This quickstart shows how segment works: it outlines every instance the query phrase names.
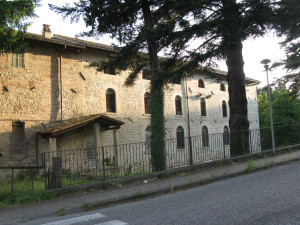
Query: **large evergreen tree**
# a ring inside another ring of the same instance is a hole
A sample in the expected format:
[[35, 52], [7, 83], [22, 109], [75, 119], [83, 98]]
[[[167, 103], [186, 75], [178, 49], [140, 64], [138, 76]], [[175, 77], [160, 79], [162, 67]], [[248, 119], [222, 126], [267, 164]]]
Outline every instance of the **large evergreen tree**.
[[108, 62], [98, 62], [92, 63], [92, 66], [97, 66], [99, 71], [109, 67], [113, 67], [120, 70], [124, 70], [129, 68], [133, 71], [129, 75], [126, 81], [126, 85], [132, 85], [137, 77], [138, 73], [144, 69], [150, 68], [151, 80], [150, 104], [151, 108], [151, 152], [154, 169], [157, 171], [166, 169], [166, 156], [164, 140], [165, 136], [164, 97], [164, 81], [161, 72], [161, 64], [162, 60], [158, 57], [158, 53], [169, 46], [168, 34], [172, 32], [183, 16], [184, 15], [174, 15], [171, 10], [172, 1], [152, 0], [131, 0], [127, 1], [119, 0], [105, 0], [101, 1], [81, 0], [72, 6], [58, 7], [50, 5], [51, 8], [66, 17], [71, 17], [72, 20], [76, 20], [82, 16], [87, 26], [91, 28], [89, 32], [82, 33], [82, 35], [93, 36], [97, 36], [104, 33], [110, 34], [112, 38], [116, 38], [123, 47], [119, 47], [116, 54], [110, 56]]
[[[263, 35], [270, 24], [270, 18], [272, 14], [272, 9], [269, 0], [203, 0], [201, 1], [188, 0], [184, 1], [176, 1], [174, 10], [180, 13], [183, 11], [189, 11], [190, 13], [185, 23], [180, 24], [181, 26], [177, 33], [182, 39], [189, 40], [196, 39], [200, 43], [194, 47], [190, 47], [188, 53], [177, 56], [177, 60], [186, 62], [181, 68], [177, 68], [171, 73], [164, 74], [170, 77], [177, 73], [182, 74], [182, 70], [188, 68], [197, 67], [199, 63], [203, 65], [211, 65], [212, 60], [225, 59], [228, 68], [227, 79], [229, 87], [229, 98], [230, 116], [229, 123], [231, 134], [231, 154], [232, 156], [249, 152], [249, 123], [247, 113], [247, 101], [245, 87], [245, 76], [243, 68], [244, 64], [242, 52], [243, 45], [243, 41], [251, 37]], [[171, 52], [177, 52], [177, 48], [173, 48]]]
[[286, 59], [280, 64], [284, 66], [287, 70], [288, 74], [278, 81], [280, 82], [284, 81], [285, 83], [289, 83], [289, 88], [295, 99], [300, 93], [300, 21], [300, 0], [282, 0], [277, 2], [274, 6], [273, 27], [276, 31], [279, 37], [284, 37], [284, 41], [280, 45], [285, 49], [286, 55]]
[[21, 49], [24, 45], [24, 43], [18, 41], [24, 39], [25, 32], [30, 23], [22, 22], [26, 19], [30, 18], [35, 17], [34, 9], [37, 5], [37, 0], [16, 0], [10, 1], [6, 0], [2, 0], [0, 3], [0, 52], [17, 51]]
[[[51, 7], [67, 16], [77, 19], [82, 15], [87, 25], [91, 27], [91, 31], [83, 34], [88, 35], [95, 35], [103, 33], [110, 33], [112, 37], [116, 38], [125, 46], [119, 49], [119, 54], [111, 59], [109, 64], [102, 63], [100, 67], [113, 65], [119, 69], [124, 69], [131, 67], [133, 72], [128, 77], [127, 84], [133, 83], [138, 73], [149, 61], [151, 74], [151, 95], [152, 115], [151, 119], [152, 133], [152, 141], [164, 139], [163, 98], [163, 82], [173, 82], [187, 76], [191, 76], [194, 70], [201, 66], [212, 67], [214, 60], [225, 59], [228, 69], [227, 79], [229, 86], [229, 93], [231, 144], [231, 155], [249, 153], [249, 124], [247, 114], [247, 103], [245, 87], [245, 76], [243, 68], [244, 64], [242, 52], [242, 42], [248, 38], [263, 35], [268, 27], [272, 13], [270, 5], [271, 0], [197, 0], [176, 1], [164, 0], [142, 0], [120, 1], [116, 0], [96, 1], [82, 0], [73, 7]], [[155, 166], [156, 158], [165, 160], [165, 150], [159, 150], [160, 157], [153, 156], [155, 168], [159, 170], [165, 168], [165, 164]], [[166, 58], [162, 60], [157, 57], [158, 52], [164, 50]], [[148, 54], [142, 54], [143, 49]], [[190, 45], [192, 40], [197, 41]]]

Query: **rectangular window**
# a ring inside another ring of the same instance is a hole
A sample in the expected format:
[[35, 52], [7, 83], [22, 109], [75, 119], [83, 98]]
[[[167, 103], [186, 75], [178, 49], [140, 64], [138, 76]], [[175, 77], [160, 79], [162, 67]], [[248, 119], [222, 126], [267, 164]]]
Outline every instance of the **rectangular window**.
[[13, 122], [12, 125], [12, 131], [10, 147], [10, 153], [13, 154], [25, 154], [25, 123], [23, 122]]
[[24, 53], [13, 53], [12, 56], [12, 66], [16, 68], [24, 68]]
[[96, 166], [96, 150], [94, 142], [94, 136], [93, 132], [88, 132], [86, 136], [86, 166], [88, 167], [92, 167]]

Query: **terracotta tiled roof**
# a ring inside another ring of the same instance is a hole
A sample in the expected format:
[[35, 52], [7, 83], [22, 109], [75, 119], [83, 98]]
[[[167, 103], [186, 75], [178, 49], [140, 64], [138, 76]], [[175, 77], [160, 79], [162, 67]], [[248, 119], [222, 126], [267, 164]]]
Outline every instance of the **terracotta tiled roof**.
[[52, 126], [46, 129], [39, 132], [41, 135], [49, 137], [53, 137], [84, 126], [88, 124], [90, 124], [94, 122], [99, 122], [101, 126], [107, 128], [105, 129], [114, 128], [121, 128], [119, 127], [125, 123], [123, 122], [101, 114], [94, 114], [96, 115], [91, 115], [77, 118], [73, 118], [68, 120], [66, 120], [58, 124]]
[[[64, 46], [69, 46], [75, 48], [83, 49], [84, 48], [91, 48], [109, 52], [117, 52], [117, 50], [112, 46], [98, 43], [70, 37], [54, 34], [52, 38], [46, 38], [41, 35], [31, 33], [27, 33], [26, 39], [29, 40], [37, 41], [54, 44]], [[219, 75], [223, 77], [221, 78], [225, 78], [228, 72], [220, 70], [214, 69], [211, 71], [217, 75]], [[247, 77], [245, 78], [246, 82], [250, 84], [256, 84], [260, 83], [260, 81]]]
[[45, 38], [44, 36], [36, 34], [30, 33], [26, 33], [26, 39], [29, 40], [37, 41], [54, 44], [60, 45], [64, 45], [77, 48], [92, 48], [105, 51], [116, 52], [116, 51], [112, 46], [84, 40], [54, 34], [52, 38]]
[[75, 38], [73, 38], [65, 36], [54, 34], [52, 38], [60, 40], [63, 40], [68, 42], [75, 43], [78, 45], [81, 45], [87, 47], [98, 49], [109, 51], [117, 52], [118, 51], [111, 46], [110, 45], [106, 45], [94, 42], [84, 40]]

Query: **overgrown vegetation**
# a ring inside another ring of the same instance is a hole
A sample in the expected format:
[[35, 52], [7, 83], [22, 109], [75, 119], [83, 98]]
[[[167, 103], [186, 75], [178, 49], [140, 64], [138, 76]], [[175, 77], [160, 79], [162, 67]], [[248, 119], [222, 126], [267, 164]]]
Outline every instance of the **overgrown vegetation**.
[[22, 171], [17, 174], [14, 180], [13, 187], [13, 193], [12, 190], [12, 186], [11, 179], [8, 178], [0, 183], [0, 207], [5, 207], [14, 205], [18, 205], [35, 202], [42, 201], [49, 199], [53, 199], [54, 195], [50, 192], [45, 190], [44, 177], [43, 175], [38, 175], [31, 171]]
[[249, 159], [247, 162], [247, 167], [245, 169], [245, 173], [249, 173], [252, 169], [256, 168], [256, 167], [255, 163], [251, 160]]
[[[300, 133], [298, 132], [300, 127], [300, 99], [294, 99], [293, 93], [287, 90], [285, 84], [273, 85], [273, 89], [271, 95], [274, 129], [275, 143], [277, 147], [282, 146], [288, 145], [300, 142]], [[262, 149], [266, 149], [271, 148], [271, 138], [270, 121], [269, 106], [267, 94], [266, 87], [259, 90], [258, 98], [259, 114], [259, 118], [261, 130], [261, 139]]]

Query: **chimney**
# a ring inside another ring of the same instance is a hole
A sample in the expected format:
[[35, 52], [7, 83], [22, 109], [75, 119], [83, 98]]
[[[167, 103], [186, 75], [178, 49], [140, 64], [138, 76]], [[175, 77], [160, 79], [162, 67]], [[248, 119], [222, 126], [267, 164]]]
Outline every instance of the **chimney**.
[[46, 24], [43, 24], [42, 36], [46, 38], [50, 38], [49, 39], [51, 38], [51, 34], [50, 25]]

